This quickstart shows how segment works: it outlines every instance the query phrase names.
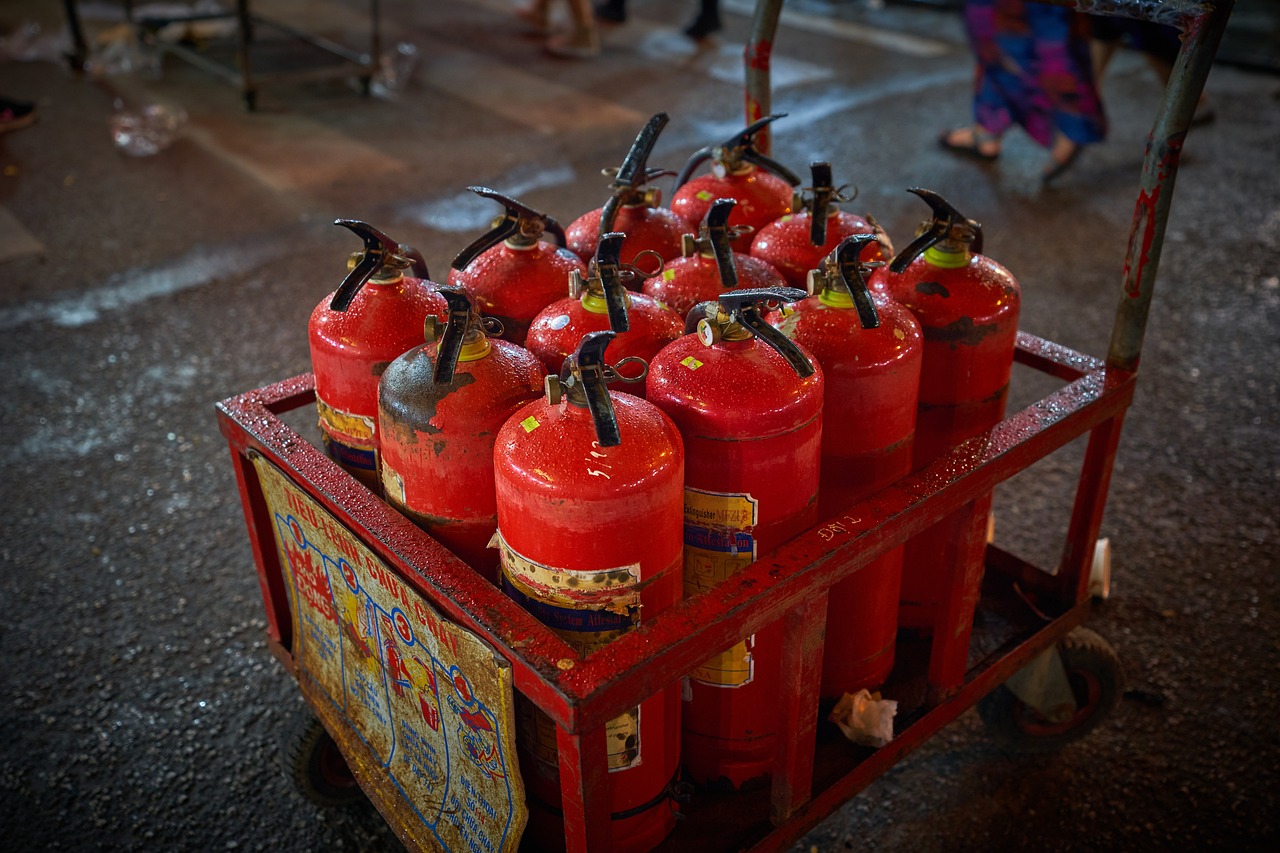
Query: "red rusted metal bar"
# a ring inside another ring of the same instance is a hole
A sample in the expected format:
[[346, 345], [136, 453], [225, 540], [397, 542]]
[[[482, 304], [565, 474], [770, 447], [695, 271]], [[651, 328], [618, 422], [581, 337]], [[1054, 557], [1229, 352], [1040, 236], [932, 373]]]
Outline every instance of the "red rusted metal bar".
[[976, 606], [981, 595], [987, 523], [992, 501], [992, 494], [989, 491], [939, 523], [948, 526], [947, 547], [941, 558], [944, 564], [954, 567], [948, 576], [940, 601], [940, 609], [932, 638], [928, 680], [930, 703], [935, 704], [954, 694], [964, 682]]
[[288, 599], [274, 539], [264, 541], [259, 531], [269, 531], [271, 523], [268, 507], [247, 455], [233, 448], [232, 455], [233, 466], [240, 495], [264, 604], [268, 636], [273, 649], [287, 649], [291, 644], [292, 624], [288, 607]]
[[1129, 7], [1135, 5], [1142, 14], [1155, 20], [1158, 14], [1177, 19], [1183, 30], [1183, 44], [1174, 66], [1162, 106], [1148, 140], [1126, 256], [1120, 297], [1106, 363], [1128, 371], [1137, 371], [1184, 140], [1235, 0], [1217, 0], [1211, 4], [1186, 2], [1147, 3], [1097, 0], [1086, 11], [1135, 15]]
[[778, 748], [771, 785], [771, 819], [776, 825], [785, 822], [795, 811], [809, 800], [811, 795], [817, 722], [817, 698], [819, 694], [828, 599], [825, 589], [789, 612], [783, 618], [781, 659], [780, 702], [778, 722]]
[[607, 777], [606, 734], [602, 726], [585, 731], [580, 735], [568, 733], [562, 726], [557, 728], [558, 754], [562, 803], [565, 825], [565, 840], [568, 853], [593, 853], [612, 849], [610, 801], [610, 788]]
[[1089, 586], [1093, 555], [1101, 524], [1123, 422], [1123, 414], [1118, 414], [1092, 431], [1086, 450], [1058, 575], [1060, 601], [1083, 601], [1089, 596]]

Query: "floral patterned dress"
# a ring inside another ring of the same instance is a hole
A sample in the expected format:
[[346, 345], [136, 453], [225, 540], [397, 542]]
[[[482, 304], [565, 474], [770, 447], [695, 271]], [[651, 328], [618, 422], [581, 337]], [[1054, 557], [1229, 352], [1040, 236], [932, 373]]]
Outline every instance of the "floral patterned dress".
[[1071, 9], [1023, 0], [966, 0], [964, 11], [966, 30], [978, 65], [975, 82], [974, 113], [978, 125], [997, 137], [1015, 123], [1045, 148], [1052, 146], [1057, 131], [1080, 146], [1105, 139], [1106, 120], [1091, 66], [1088, 17]]

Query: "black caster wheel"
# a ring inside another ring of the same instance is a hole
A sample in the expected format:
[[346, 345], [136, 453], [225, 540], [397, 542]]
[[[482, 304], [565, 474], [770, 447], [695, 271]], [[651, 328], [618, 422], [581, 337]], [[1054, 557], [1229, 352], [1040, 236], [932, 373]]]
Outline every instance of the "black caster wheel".
[[326, 807], [345, 807], [364, 801], [364, 795], [349, 768], [336, 743], [316, 717], [304, 709], [297, 716], [283, 743], [282, 760], [286, 776], [293, 780], [301, 794], [315, 804]]
[[1117, 654], [1107, 641], [1089, 629], [1075, 628], [1063, 638], [1058, 647], [1069, 684], [1076, 700], [1077, 709], [1068, 719], [1060, 721], [1049, 720], [1017, 698], [1004, 684], [979, 701], [977, 709], [989, 735], [1010, 747], [1022, 751], [1051, 751], [1086, 735], [1100, 724], [1114, 708], [1123, 692], [1124, 678], [1122, 665]]

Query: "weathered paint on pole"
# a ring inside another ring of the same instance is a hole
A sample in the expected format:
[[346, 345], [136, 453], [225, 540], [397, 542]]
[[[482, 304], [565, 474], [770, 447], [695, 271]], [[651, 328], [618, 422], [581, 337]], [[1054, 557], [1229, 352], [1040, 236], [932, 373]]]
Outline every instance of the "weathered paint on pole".
[[[771, 113], [771, 88], [770, 65], [772, 49], [784, 0], [758, 0], [752, 22], [751, 36], [744, 49], [746, 120], [748, 125]], [[771, 129], [767, 126], [756, 135], [756, 149], [763, 154], [771, 154]]]

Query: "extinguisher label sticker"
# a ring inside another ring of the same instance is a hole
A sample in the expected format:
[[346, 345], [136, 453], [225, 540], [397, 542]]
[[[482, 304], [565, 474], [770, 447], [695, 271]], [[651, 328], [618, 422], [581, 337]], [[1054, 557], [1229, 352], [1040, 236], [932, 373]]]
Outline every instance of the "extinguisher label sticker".
[[317, 396], [316, 402], [321, 426], [326, 432], [358, 442], [372, 442], [375, 434], [374, 418], [343, 411], [331, 406]]
[[[687, 597], [712, 588], [754, 561], [756, 557], [756, 543], [753, 532], [758, 520], [758, 502], [749, 494], [712, 492], [686, 487], [685, 492], [684, 545], [684, 590]], [[753, 680], [752, 638], [748, 638], [728, 650], [711, 658], [691, 673], [691, 679], [710, 686], [741, 687]]]
[[534, 416], [530, 415], [519, 423], [528, 434], [540, 426], [540, 423]]
[[704, 364], [693, 356], [688, 356], [679, 363], [691, 370], [696, 370]]
[[[499, 548], [503, 591], [582, 654], [589, 654], [639, 624], [640, 602], [639, 581], [640, 565], [635, 564], [596, 571], [566, 570], [537, 562], [515, 552], [497, 531], [490, 544]], [[639, 712], [638, 706], [606, 723], [608, 764], [610, 772], [640, 765]], [[554, 726], [539, 712], [519, 722], [521, 737], [541, 760], [554, 764], [557, 748]]]

